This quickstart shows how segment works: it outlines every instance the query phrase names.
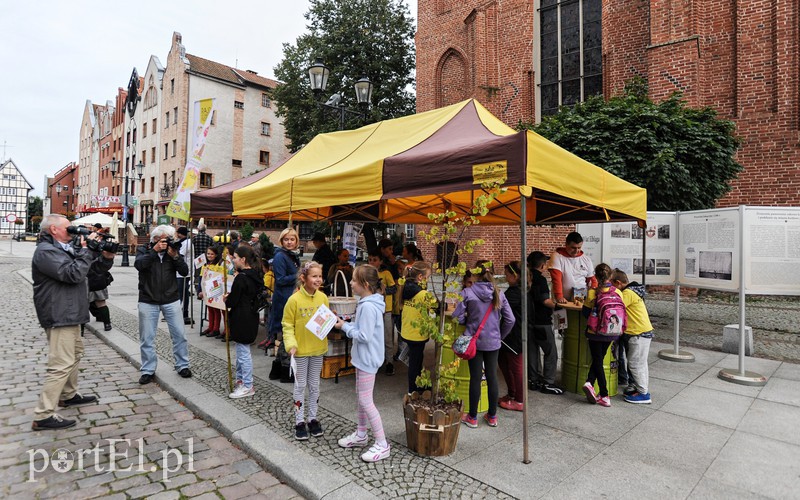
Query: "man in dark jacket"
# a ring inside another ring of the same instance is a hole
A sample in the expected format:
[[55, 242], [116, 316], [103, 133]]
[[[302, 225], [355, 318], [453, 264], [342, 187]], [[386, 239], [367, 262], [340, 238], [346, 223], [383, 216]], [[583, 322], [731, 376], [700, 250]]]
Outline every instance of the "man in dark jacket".
[[[48, 363], [44, 386], [35, 413], [32, 430], [58, 429], [74, 426], [76, 420], [66, 419], [55, 413], [56, 406], [67, 407], [97, 402], [96, 396], [78, 394], [78, 366], [84, 352], [80, 325], [89, 322], [87, 275], [92, 264], [96, 261], [107, 270], [113, 265], [113, 254], [103, 253], [102, 258], [96, 243], [97, 235], [93, 233], [86, 238], [80, 237], [80, 247], [72, 246], [72, 237], [67, 230], [71, 225], [67, 218], [59, 214], [50, 214], [45, 217], [41, 224], [40, 242], [37, 246], [32, 261], [33, 297], [38, 319], [48, 337]], [[87, 248], [87, 239], [92, 241], [94, 250]]]
[[325, 235], [317, 231], [312, 238], [312, 242], [316, 250], [312, 258], [312, 260], [321, 264], [323, 268], [322, 273], [322, 277], [327, 278], [331, 266], [335, 264], [337, 260], [332, 250], [326, 241]]
[[164, 315], [167, 322], [172, 341], [176, 372], [185, 379], [192, 376], [189, 368], [188, 345], [185, 336], [179, 286], [175, 277], [177, 273], [184, 278], [188, 273], [188, 267], [173, 239], [176, 230], [170, 226], [162, 225], [152, 229], [150, 246], [139, 246], [134, 265], [139, 273], [139, 289], [138, 312], [141, 361], [141, 370], [140, 384], [147, 384], [153, 381], [158, 359], [155, 349], [155, 339], [160, 312]]

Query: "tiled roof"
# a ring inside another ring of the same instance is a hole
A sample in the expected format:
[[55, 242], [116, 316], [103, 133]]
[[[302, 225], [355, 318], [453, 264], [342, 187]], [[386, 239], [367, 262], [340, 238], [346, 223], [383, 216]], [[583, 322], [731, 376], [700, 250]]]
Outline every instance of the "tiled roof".
[[237, 70], [229, 66], [196, 56], [189, 54], [185, 54], [190, 63], [190, 71], [207, 76], [238, 85], [252, 84], [272, 88], [278, 85], [278, 82], [243, 70]]
[[246, 70], [242, 70], [234, 69], [235, 72], [244, 80], [254, 84], [270, 88], [274, 88], [279, 85], [279, 82], [268, 78], [262, 77], [254, 73], [250, 72]]

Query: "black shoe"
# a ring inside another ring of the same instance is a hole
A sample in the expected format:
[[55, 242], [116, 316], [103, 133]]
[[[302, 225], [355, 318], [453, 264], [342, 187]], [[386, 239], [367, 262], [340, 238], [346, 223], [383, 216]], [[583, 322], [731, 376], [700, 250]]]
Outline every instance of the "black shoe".
[[393, 356], [393, 361], [399, 361], [400, 353], [400, 351], [397, 351]]
[[221, 342], [226, 342], [226, 338], [225, 334], [220, 334], [220, 337], [219, 338]]
[[309, 437], [305, 422], [295, 425], [295, 436], [296, 440], [307, 440]]
[[564, 393], [563, 389], [560, 388], [554, 385], [548, 384], [546, 383], [541, 385], [540, 391], [545, 394], [560, 395]]
[[192, 374], [189, 368], [182, 368], [178, 373], [181, 377], [185, 378], [189, 378], [193, 375]]
[[395, 369], [392, 363], [391, 362], [386, 364], [385, 369], [385, 375], [389, 376], [393, 376], [395, 373]]
[[104, 323], [104, 331], [111, 331], [112, 329], [112, 324], [110, 323]]
[[222, 334], [218, 331], [213, 331], [205, 335], [209, 338], [217, 338]]
[[98, 398], [96, 396], [92, 395], [83, 396], [77, 393], [71, 398], [66, 400], [59, 401], [58, 405], [61, 407], [66, 407], [82, 405], [97, 402]]
[[44, 430], [53, 430], [71, 427], [75, 425], [77, 421], [70, 419], [66, 419], [55, 413], [54, 415], [45, 419], [33, 421], [31, 428], [35, 431]]
[[321, 437], [324, 433], [321, 424], [315, 419], [308, 422], [308, 428], [311, 436], [316, 437]]
[[200, 336], [206, 336], [210, 334], [211, 332], [211, 330], [209, 329], [207, 329], [200, 332]]
[[191, 318], [184, 318], [184, 320], [183, 320], [185, 325], [191, 325], [192, 323], [192, 322]]
[[529, 382], [529, 390], [533, 391], [537, 391], [541, 390], [542, 387], [542, 383], [537, 381], [535, 382]]
[[151, 383], [154, 379], [154, 374], [142, 374], [139, 380], [139, 384], [144, 385]]
[[634, 394], [638, 392], [635, 388], [631, 389], [628, 389], [626, 388], [623, 393], [625, 396], [629, 396]]

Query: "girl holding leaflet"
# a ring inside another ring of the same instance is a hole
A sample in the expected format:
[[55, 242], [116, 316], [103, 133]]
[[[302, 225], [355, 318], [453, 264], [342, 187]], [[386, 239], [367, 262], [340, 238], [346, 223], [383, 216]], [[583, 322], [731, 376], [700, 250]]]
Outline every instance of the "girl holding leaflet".
[[369, 450], [361, 455], [362, 461], [375, 462], [390, 457], [390, 446], [386, 440], [381, 418], [373, 400], [373, 391], [376, 375], [384, 360], [384, 319], [385, 305], [378, 269], [370, 265], [362, 265], [355, 269], [351, 283], [353, 292], [361, 298], [358, 302], [354, 323], [344, 322], [339, 318], [335, 326], [343, 331], [349, 338], [353, 339], [352, 363], [356, 368], [356, 383], [358, 418], [358, 425], [356, 431], [338, 441], [339, 446], [344, 448], [361, 447], [368, 445], [367, 422], [373, 430], [375, 443]]
[[[323, 282], [322, 267], [318, 262], [308, 261], [300, 269], [299, 275], [302, 286], [289, 298], [283, 311], [282, 325], [284, 346], [289, 354], [294, 357], [297, 366], [293, 392], [295, 411], [295, 439], [300, 440], [307, 440], [309, 435], [319, 437], [323, 435], [323, 430], [317, 418], [320, 378], [323, 362], [323, 356], [328, 350], [328, 338], [320, 339], [305, 327], [307, 323], [321, 305], [329, 306], [328, 298], [319, 289]], [[304, 398], [306, 387], [308, 387], [308, 428], [305, 420]]]

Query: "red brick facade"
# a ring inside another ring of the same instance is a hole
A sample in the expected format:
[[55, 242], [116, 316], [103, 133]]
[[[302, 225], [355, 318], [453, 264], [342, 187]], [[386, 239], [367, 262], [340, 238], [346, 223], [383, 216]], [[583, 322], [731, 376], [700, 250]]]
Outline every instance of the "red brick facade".
[[[691, 106], [713, 106], [723, 118], [734, 120], [742, 143], [736, 159], [746, 168], [719, 206], [739, 205], [800, 206], [800, 2], [764, 0], [603, 0], [602, 13], [603, 89], [606, 96], [619, 92], [625, 82], [636, 75], [647, 78], [652, 99], [659, 100], [677, 90], [682, 91]], [[473, 96], [509, 125], [535, 119], [535, 75], [539, 16], [534, 10], [540, 1], [520, 0], [418, 0], [417, 65], [417, 111], [425, 111]], [[519, 232], [517, 228], [484, 229], [484, 237], [490, 242], [481, 252], [495, 261], [518, 255]], [[549, 251], [562, 241], [567, 229], [554, 231], [542, 229], [529, 232], [529, 247]]]

